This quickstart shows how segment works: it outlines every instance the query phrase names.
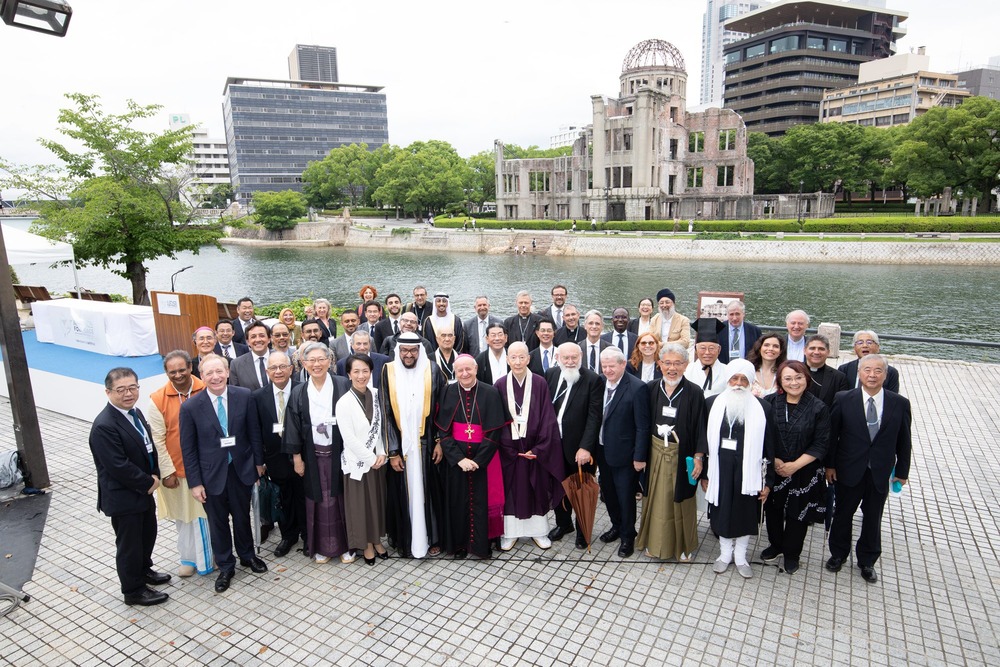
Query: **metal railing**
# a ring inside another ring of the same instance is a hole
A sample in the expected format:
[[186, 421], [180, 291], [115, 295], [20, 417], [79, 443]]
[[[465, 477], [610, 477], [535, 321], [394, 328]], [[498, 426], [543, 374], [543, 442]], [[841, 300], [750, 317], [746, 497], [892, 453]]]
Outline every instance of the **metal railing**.
[[[929, 344], [941, 344], [976, 347], [982, 347], [994, 349], [1000, 349], [1000, 342], [994, 342], [971, 339], [952, 339], [946, 338], [877, 333], [880, 341], [891, 340]], [[767, 332], [787, 333], [787, 329], [783, 326], [763, 325], [757, 325], [761, 330]], [[858, 332], [842, 331], [841, 338], [852, 338]], [[818, 329], [810, 328], [805, 330], [807, 335], [819, 333]]]

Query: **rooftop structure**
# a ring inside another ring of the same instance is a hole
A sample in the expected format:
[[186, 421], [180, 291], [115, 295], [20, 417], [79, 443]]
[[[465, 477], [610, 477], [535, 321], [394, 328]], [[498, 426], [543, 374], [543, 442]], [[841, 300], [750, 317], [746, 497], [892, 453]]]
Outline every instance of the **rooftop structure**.
[[311, 45], [302, 45], [296, 44], [288, 58], [289, 78], [293, 80], [302, 80], [332, 82], [338, 82], [337, 55], [336, 47], [330, 47]]

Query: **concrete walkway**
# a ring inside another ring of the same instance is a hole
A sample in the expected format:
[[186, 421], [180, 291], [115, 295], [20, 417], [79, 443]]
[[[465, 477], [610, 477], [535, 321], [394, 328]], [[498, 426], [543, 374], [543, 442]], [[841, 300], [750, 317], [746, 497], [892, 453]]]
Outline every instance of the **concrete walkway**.
[[[622, 561], [612, 546], [596, 543], [592, 555], [578, 552], [567, 537], [546, 553], [524, 544], [488, 562], [437, 560], [315, 565], [299, 552], [273, 559], [274, 536], [263, 555], [271, 571], [260, 577], [240, 568], [229, 592], [216, 596], [213, 576], [173, 581], [163, 588], [172, 595], [168, 603], [154, 608], [126, 607], [117, 591], [110, 520], [95, 512], [95, 474], [87, 445], [88, 423], [49, 413], [40, 415], [54, 492], [34, 578], [23, 588], [33, 599], [0, 621], [0, 665], [218, 665], [243, 664], [364, 665], [879, 665], [1000, 665], [1000, 529], [999, 366], [897, 359], [905, 393], [913, 403], [915, 452], [910, 486], [889, 501], [883, 525], [884, 549], [877, 585], [866, 584], [854, 566], [832, 575], [822, 567], [827, 554], [822, 527], [810, 529], [799, 573], [789, 576], [775, 568], [754, 564], [755, 578], [746, 582], [732, 571], [717, 577], [709, 568], [718, 548], [703, 516], [699, 524], [703, 544], [692, 566], [653, 561], [640, 555]], [[172, 572], [176, 529], [163, 521], [154, 558], [158, 568]], [[8, 428], [0, 438], [0, 449], [14, 446]], [[598, 513], [598, 534], [609, 526], [603, 508]], [[0, 419], [9, 422], [9, 404], [2, 402]]]

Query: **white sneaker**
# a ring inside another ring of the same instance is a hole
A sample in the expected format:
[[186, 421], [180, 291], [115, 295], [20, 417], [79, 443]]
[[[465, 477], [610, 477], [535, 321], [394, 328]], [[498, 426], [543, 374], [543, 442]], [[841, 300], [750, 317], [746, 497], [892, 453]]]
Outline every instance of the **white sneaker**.
[[501, 551], [505, 552], [509, 551], [513, 548], [516, 543], [516, 538], [501, 537], [500, 546]]
[[539, 537], [534, 537], [532, 538], [534, 542], [540, 549], [545, 550], [551, 548], [552, 544], [551, 540], [546, 536]]

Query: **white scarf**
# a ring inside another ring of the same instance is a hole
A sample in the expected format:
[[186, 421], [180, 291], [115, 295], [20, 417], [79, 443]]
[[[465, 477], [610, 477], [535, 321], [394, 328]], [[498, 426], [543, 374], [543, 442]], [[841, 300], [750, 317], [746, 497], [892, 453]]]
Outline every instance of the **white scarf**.
[[526, 434], [532, 386], [532, 374], [528, 372], [524, 381], [524, 390], [521, 410], [519, 414], [516, 408], [514, 392], [514, 384], [518, 382], [512, 371], [507, 375], [506, 382], [506, 395], [508, 408], [512, 417], [511, 428], [512, 440], [516, 441], [524, 438]]
[[579, 378], [571, 384], [566, 380], [564, 375], [561, 373], [559, 382], [556, 389], [556, 397], [559, 398], [559, 389], [565, 387], [564, 392], [563, 401], [557, 415], [557, 422], [561, 438], [563, 434], [563, 416], [569, 401], [571, 391], [575, 385], [579, 382]]
[[[311, 377], [308, 381], [307, 391], [314, 444], [328, 446], [332, 443], [333, 407], [333, 382], [326, 376], [322, 389], [316, 389]], [[316, 428], [321, 424], [326, 424], [326, 434], [320, 433]]]
[[401, 452], [405, 458], [419, 452], [420, 444], [419, 440], [420, 426], [423, 417], [425, 378], [425, 371], [429, 362], [424, 349], [421, 344], [417, 361], [412, 369], [406, 367], [400, 358], [397, 344], [396, 357], [393, 362], [395, 366], [395, 393], [400, 412]]
[[[766, 422], [764, 411], [758, 400], [747, 389], [746, 394], [748, 401], [744, 429], [741, 493], [745, 495], [758, 495], [763, 487], [762, 461], [763, 457], [763, 442]], [[708, 433], [709, 463], [708, 474], [709, 484], [706, 493], [706, 500], [713, 505], [718, 505], [718, 500], [720, 481], [719, 476], [719, 452], [721, 440], [721, 431], [725, 410], [724, 392], [714, 403], [708, 419]]]

